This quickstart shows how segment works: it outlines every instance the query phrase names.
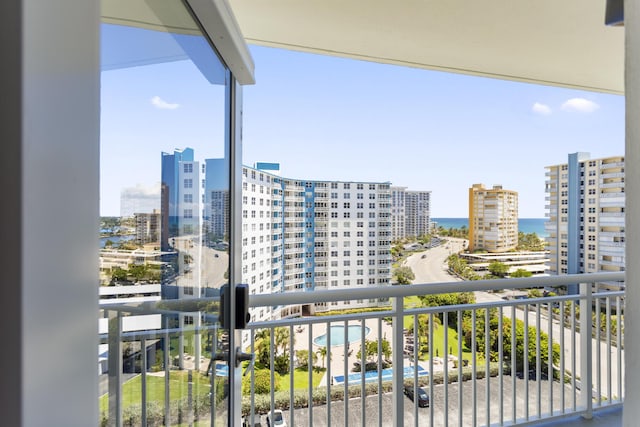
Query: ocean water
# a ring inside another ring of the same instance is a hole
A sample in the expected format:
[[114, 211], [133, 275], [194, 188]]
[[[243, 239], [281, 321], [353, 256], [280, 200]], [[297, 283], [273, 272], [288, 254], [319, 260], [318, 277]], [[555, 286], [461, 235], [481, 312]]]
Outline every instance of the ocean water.
[[[518, 223], [519, 231], [526, 233], [530, 233], [535, 232], [540, 238], [549, 237], [544, 228], [545, 218], [519, 218]], [[464, 224], [465, 228], [469, 226], [468, 218], [431, 218], [432, 222], [437, 222], [437, 226], [441, 226], [446, 229], [451, 228], [461, 228]]]

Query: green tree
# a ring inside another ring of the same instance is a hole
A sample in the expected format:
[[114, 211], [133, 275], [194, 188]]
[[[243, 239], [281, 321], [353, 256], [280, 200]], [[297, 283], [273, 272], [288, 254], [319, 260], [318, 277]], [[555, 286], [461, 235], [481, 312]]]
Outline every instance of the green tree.
[[[276, 375], [274, 377], [274, 384], [271, 383], [271, 375], [269, 370], [265, 369], [254, 369], [254, 394], [270, 394], [272, 387], [274, 391], [278, 391], [280, 387], [279, 381], [280, 377]], [[251, 386], [251, 375], [245, 375], [242, 380], [242, 391], [243, 395], [249, 395]]]
[[394, 271], [394, 275], [395, 281], [399, 284], [410, 284], [415, 279], [415, 275], [412, 270], [410, 266], [403, 266], [397, 267]]
[[[378, 353], [378, 341], [365, 340], [365, 344], [364, 348], [365, 354], [365, 361], [370, 362], [376, 361]], [[386, 360], [390, 359], [391, 355], [391, 347], [389, 342], [385, 337], [380, 340], [381, 351], [384, 358]], [[362, 346], [361, 344], [360, 349], [356, 354], [356, 357], [359, 362], [362, 358]]]
[[545, 248], [545, 242], [539, 238], [536, 232], [530, 233], [518, 232], [518, 243], [517, 250], [526, 251], [543, 251]]
[[528, 298], [540, 298], [543, 296], [543, 292], [538, 289], [530, 289], [528, 292]]
[[128, 275], [127, 270], [123, 269], [120, 267], [113, 267], [111, 273], [111, 283], [114, 284], [114, 282], [122, 282], [127, 280]]
[[[293, 346], [295, 342], [294, 337], [291, 336], [289, 328], [283, 327], [278, 327], [280, 328], [275, 328], [274, 335], [275, 344], [276, 348], [276, 352], [283, 355], [288, 356], [289, 349]], [[280, 353], [280, 349], [282, 350]]]
[[146, 277], [147, 273], [147, 267], [143, 264], [130, 264], [128, 269], [130, 274], [135, 280], [137, 282], [141, 280]]
[[[529, 367], [536, 366], [538, 351], [539, 349], [540, 355], [541, 368], [544, 373], [548, 370], [548, 355], [549, 343], [547, 334], [532, 326], [528, 327], [528, 347], [525, 351], [524, 326], [524, 321], [516, 319], [516, 343], [515, 356], [512, 352], [511, 342], [512, 336], [511, 319], [503, 317], [503, 328], [502, 341], [504, 360], [509, 364], [514, 356], [516, 361], [516, 370], [521, 371], [524, 365], [524, 357], [527, 357]], [[497, 308], [489, 311], [489, 352], [491, 361], [499, 361], [499, 318]], [[477, 310], [475, 319], [476, 333], [476, 351], [481, 355], [485, 354], [487, 342], [485, 334], [485, 310]], [[464, 341], [468, 348], [472, 348], [472, 331], [473, 319], [470, 313], [465, 311], [463, 321], [463, 335]], [[552, 346], [552, 364], [557, 365], [560, 359], [560, 345], [555, 342]], [[537, 347], [537, 335], [540, 331], [540, 348]]]
[[269, 368], [270, 364], [270, 329], [262, 329], [255, 333], [256, 365], [263, 368]]
[[[423, 306], [430, 307], [436, 307], [457, 305], [474, 304], [475, 302], [475, 295], [471, 292], [463, 292], [461, 293], [457, 293], [439, 294], [419, 296], [420, 299]], [[457, 313], [454, 311], [447, 312], [448, 318], [448, 326], [456, 328], [458, 323], [457, 318]], [[439, 312], [436, 316], [442, 324], [444, 314]]]
[[505, 277], [508, 272], [509, 268], [507, 265], [501, 262], [497, 261], [494, 261], [489, 264], [488, 269], [491, 274], [497, 277]]
[[418, 240], [421, 244], [426, 245], [430, 244], [432, 240], [432, 236], [429, 234], [428, 234], [418, 237]]
[[312, 367], [317, 364], [318, 358], [317, 354], [314, 352], [311, 353], [307, 350], [297, 350], [295, 353], [298, 364], [299, 367], [304, 370], [309, 370], [309, 354], [311, 354], [312, 362]]
[[510, 277], [514, 278], [531, 277], [532, 275], [532, 273], [531, 272], [520, 268], [510, 274]]
[[322, 362], [322, 367], [324, 370], [325, 366], [325, 361], [328, 355], [329, 362], [330, 360], [331, 362], [332, 358], [331, 352], [328, 352], [327, 347], [321, 347], [317, 352], [317, 353], [320, 358]]

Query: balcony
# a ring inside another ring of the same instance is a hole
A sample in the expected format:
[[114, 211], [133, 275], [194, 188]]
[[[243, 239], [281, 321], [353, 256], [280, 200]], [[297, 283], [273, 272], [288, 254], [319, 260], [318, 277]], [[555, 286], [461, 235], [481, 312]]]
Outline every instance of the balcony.
[[[299, 293], [255, 295], [249, 300], [253, 311], [277, 306], [298, 308], [306, 304], [331, 307], [331, 303], [349, 301], [356, 307], [381, 299], [392, 299], [393, 305], [384, 311], [325, 316], [300, 317], [249, 323], [244, 333], [242, 352], [258, 355], [251, 363], [243, 363], [242, 415], [250, 424], [264, 422], [268, 414], [281, 410], [288, 425], [472, 425], [561, 423], [568, 417], [594, 417], [612, 425], [619, 425], [624, 394], [623, 329], [616, 314], [624, 312], [624, 291], [593, 292], [591, 283], [620, 283], [625, 273], [595, 273], [597, 274], [348, 289]], [[206, 423], [227, 403], [225, 385], [230, 371], [223, 360], [226, 336], [217, 323], [217, 315], [202, 313], [202, 323], [182, 328], [171, 327], [171, 320], [185, 310], [194, 311], [204, 304], [217, 304], [217, 298], [187, 301], [169, 300], [135, 306], [101, 305], [102, 316], [111, 319], [109, 332], [100, 335], [101, 343], [117, 350], [106, 353], [109, 375], [103, 375], [102, 420], [119, 423], [133, 421], [131, 425], [156, 425], [162, 418], [171, 424]], [[163, 329], [123, 333], [122, 319], [133, 313], [163, 314]], [[514, 299], [517, 289], [565, 286], [581, 282], [580, 295]], [[435, 298], [451, 292], [472, 292], [477, 302], [454, 301], [454, 305], [410, 307], [403, 298]], [[192, 349], [198, 341], [211, 343], [197, 355], [175, 349], [188, 342]], [[429, 395], [429, 405], [420, 407], [421, 400], [405, 397], [419, 386]], [[280, 384], [264, 388], [264, 374], [269, 384]], [[484, 346], [486, 336], [492, 337], [489, 346]], [[600, 316], [579, 316], [590, 311]], [[368, 366], [365, 373], [359, 372], [358, 366]], [[212, 359], [210, 348], [219, 349]], [[363, 342], [368, 350], [359, 351]]]

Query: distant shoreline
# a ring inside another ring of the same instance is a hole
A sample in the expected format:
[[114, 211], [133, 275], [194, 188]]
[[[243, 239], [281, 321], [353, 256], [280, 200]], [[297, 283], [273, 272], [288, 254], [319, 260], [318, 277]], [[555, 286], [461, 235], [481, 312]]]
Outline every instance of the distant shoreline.
[[[529, 233], [535, 232], [540, 238], [544, 238], [548, 237], [548, 233], [544, 230], [544, 223], [548, 220], [545, 218], [518, 218], [518, 227], [520, 232]], [[431, 217], [431, 221], [436, 222], [438, 226], [442, 226], [446, 229], [453, 228], [460, 228], [464, 226], [468, 228], [469, 224], [468, 218], [449, 218], [445, 217], [435, 218]]]

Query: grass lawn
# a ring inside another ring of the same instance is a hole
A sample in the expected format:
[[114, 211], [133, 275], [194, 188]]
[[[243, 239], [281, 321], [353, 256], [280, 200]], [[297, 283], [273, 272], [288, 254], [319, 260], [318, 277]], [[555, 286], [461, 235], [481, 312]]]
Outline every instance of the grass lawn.
[[[404, 308], [412, 308], [421, 307], [422, 305], [420, 298], [417, 296], [410, 296], [404, 298]], [[405, 320], [405, 328], [407, 323], [406, 318]]]
[[[433, 341], [434, 356], [443, 357], [447, 354], [449, 349], [444, 349], [444, 327], [439, 324], [434, 324]], [[448, 342], [448, 346], [451, 350], [453, 354], [457, 356], [458, 342], [458, 335], [456, 329], [449, 327], [447, 336]], [[463, 343], [462, 350], [462, 358], [465, 360], [471, 360], [471, 351]], [[404, 329], [408, 328], [412, 326], [414, 321], [413, 316], [405, 316], [404, 323]], [[422, 360], [428, 360], [428, 352]], [[434, 323], [435, 321], [435, 315], [434, 317]]]
[[[188, 396], [188, 371], [171, 371], [169, 384], [170, 394], [170, 400], [177, 400]], [[141, 375], [139, 375], [123, 384], [122, 397], [123, 409], [132, 404], [141, 404]], [[165, 377], [147, 375], [147, 402], [156, 402], [163, 404], [164, 400], [165, 384]], [[194, 396], [208, 394], [210, 389], [210, 379], [206, 376], [193, 372], [193, 387], [192, 391]], [[108, 393], [100, 397], [100, 411], [108, 411]]]
[[[294, 369], [294, 389], [303, 389], [307, 390], [309, 385], [308, 376], [308, 371], [298, 368]], [[281, 390], [290, 390], [290, 374], [286, 373], [288, 374], [280, 376], [279, 385]], [[324, 374], [325, 370], [314, 370], [312, 374], [313, 387], [318, 387], [319, 384]]]

